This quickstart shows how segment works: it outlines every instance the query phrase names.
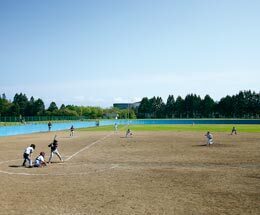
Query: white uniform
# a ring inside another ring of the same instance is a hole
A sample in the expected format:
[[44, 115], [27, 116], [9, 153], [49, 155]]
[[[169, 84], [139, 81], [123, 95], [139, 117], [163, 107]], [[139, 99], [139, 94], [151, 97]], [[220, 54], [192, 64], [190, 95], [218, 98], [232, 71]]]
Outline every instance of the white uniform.
[[130, 129], [129, 128], [126, 132], [126, 137], [131, 136], [132, 136], [132, 133]]
[[43, 163], [45, 162], [44, 157], [41, 155], [39, 155], [35, 160], [34, 166], [36, 167], [40, 167], [42, 164]]
[[33, 153], [34, 149], [30, 146], [26, 148], [24, 152], [26, 154], [31, 155], [29, 154]]
[[118, 130], [118, 126], [116, 122], [114, 125], [114, 130], [117, 131]]
[[24, 160], [23, 165], [24, 167], [27, 160], [28, 160], [30, 168], [31, 166], [32, 168], [32, 161], [30, 157], [31, 153], [32, 154], [34, 150], [34, 148], [30, 146], [26, 148], [23, 155]]
[[210, 133], [209, 133], [206, 135], [207, 139], [207, 144], [209, 145], [213, 144], [213, 135]]

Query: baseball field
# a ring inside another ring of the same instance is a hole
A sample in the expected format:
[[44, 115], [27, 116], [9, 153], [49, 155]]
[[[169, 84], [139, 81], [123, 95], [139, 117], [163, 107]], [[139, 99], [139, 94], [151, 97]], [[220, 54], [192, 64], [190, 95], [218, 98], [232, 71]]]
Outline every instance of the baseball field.
[[[75, 130], [75, 136], [70, 137], [68, 131], [38, 133], [0, 138], [0, 214], [51, 214], [60, 215], [131, 214], [185, 214], [260, 214], [260, 130], [258, 125], [237, 127], [238, 135], [230, 135], [231, 127], [209, 125], [163, 126], [140, 126], [130, 126], [133, 133], [132, 137], [125, 138], [126, 127], [119, 127], [119, 131], [114, 131], [112, 126]], [[43, 150], [46, 154], [47, 161], [51, 152], [47, 145], [53, 140], [55, 133], [59, 144], [59, 151], [65, 162], [59, 162], [58, 158], [54, 157], [53, 162], [42, 168], [28, 168], [22, 167], [24, 149], [31, 144], [36, 144], [36, 149], [32, 155], [33, 159]], [[205, 133], [209, 130], [213, 133], [214, 144], [210, 147], [206, 145]]]

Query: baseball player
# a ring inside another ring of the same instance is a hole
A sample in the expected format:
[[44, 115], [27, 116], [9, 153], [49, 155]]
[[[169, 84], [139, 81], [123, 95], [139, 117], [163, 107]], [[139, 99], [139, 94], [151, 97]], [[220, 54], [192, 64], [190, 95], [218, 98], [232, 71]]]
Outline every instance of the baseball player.
[[74, 136], [74, 126], [72, 125], [70, 129], [70, 136]]
[[52, 124], [49, 120], [48, 127], [49, 133], [51, 130]]
[[63, 162], [63, 158], [62, 160], [61, 156], [58, 151], [58, 142], [55, 138], [54, 141], [50, 144], [47, 146], [51, 148], [51, 152], [50, 157], [48, 163], [50, 163], [53, 156], [55, 153], [59, 158], [61, 162]]
[[207, 145], [209, 146], [213, 144], [213, 135], [208, 131], [205, 135], [207, 139]]
[[45, 155], [45, 153], [44, 152], [40, 152], [40, 155], [36, 158], [34, 163], [34, 167], [42, 167], [46, 166], [46, 163], [44, 159]]
[[237, 131], [235, 127], [233, 126], [231, 133], [232, 136], [234, 134], [232, 133], [237, 134]]
[[132, 136], [133, 135], [130, 129], [128, 128], [126, 132], [126, 139], [128, 136]]
[[30, 146], [26, 148], [23, 155], [24, 161], [22, 165], [23, 166], [27, 166], [25, 165], [27, 160], [28, 160], [29, 164], [29, 168], [33, 167], [32, 166], [32, 162], [31, 155], [35, 149], [37, 147], [33, 144], [30, 145]]
[[118, 128], [118, 124], [116, 122], [114, 125], [114, 131], [117, 132]]

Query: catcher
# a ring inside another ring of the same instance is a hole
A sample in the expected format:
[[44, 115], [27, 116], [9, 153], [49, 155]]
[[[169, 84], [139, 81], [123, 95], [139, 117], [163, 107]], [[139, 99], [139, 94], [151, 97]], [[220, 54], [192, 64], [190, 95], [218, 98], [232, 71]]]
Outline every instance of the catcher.
[[44, 152], [40, 152], [40, 154], [41, 155], [37, 156], [36, 160], [35, 158], [34, 167], [42, 167], [46, 166], [46, 163], [44, 159], [45, 155], [45, 153]]

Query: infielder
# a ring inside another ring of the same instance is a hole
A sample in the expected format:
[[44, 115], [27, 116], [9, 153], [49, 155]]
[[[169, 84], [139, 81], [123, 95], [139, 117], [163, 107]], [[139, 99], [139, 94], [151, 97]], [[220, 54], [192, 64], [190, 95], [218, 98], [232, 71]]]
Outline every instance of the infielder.
[[207, 139], [207, 145], [209, 146], [213, 144], [213, 135], [208, 131], [205, 135]]
[[231, 133], [232, 136], [234, 134], [232, 133], [237, 134], [237, 131], [235, 127], [233, 127]]
[[128, 136], [132, 136], [133, 135], [130, 129], [128, 128], [126, 132], [126, 139]]

